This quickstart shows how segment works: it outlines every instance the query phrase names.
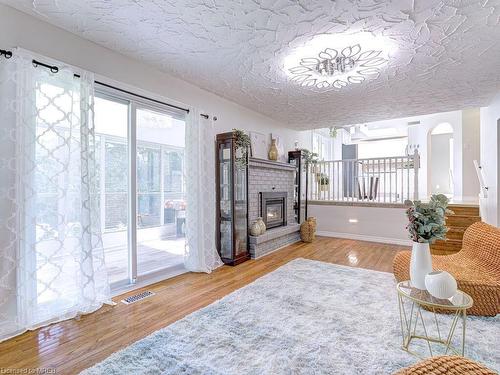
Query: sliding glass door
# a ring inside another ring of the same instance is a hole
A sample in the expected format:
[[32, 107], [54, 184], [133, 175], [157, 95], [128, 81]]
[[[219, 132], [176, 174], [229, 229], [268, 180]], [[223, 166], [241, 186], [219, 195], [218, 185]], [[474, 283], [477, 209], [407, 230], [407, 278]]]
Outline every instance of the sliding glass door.
[[136, 133], [137, 137], [136, 160], [137, 200], [137, 275], [145, 275], [156, 271], [160, 268], [171, 267], [182, 263], [185, 244], [184, 232], [185, 222], [184, 169], [184, 121], [176, 119], [169, 115], [161, 112], [156, 108], [141, 107], [136, 109]]
[[112, 286], [117, 288], [135, 282], [139, 279], [166, 274], [169, 268], [182, 266], [185, 243], [184, 236], [185, 219], [184, 150], [185, 124], [183, 114], [170, 111], [168, 107], [137, 100], [133, 97], [111, 92], [98, 93], [95, 105], [95, 117], [97, 138], [99, 153], [99, 188], [101, 219], [106, 264]]

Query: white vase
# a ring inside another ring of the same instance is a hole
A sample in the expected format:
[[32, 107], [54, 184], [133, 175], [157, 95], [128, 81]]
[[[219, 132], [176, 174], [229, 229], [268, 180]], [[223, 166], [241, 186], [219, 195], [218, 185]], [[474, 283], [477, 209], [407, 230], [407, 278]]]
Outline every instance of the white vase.
[[416, 288], [424, 290], [426, 289], [425, 282], [425, 276], [432, 271], [432, 260], [430, 252], [429, 243], [425, 243], [413, 242], [410, 264], [410, 278], [412, 286]]
[[447, 299], [452, 297], [456, 294], [457, 290], [457, 283], [452, 275], [445, 271], [434, 271], [427, 274], [425, 278], [425, 285], [428, 292], [433, 296], [439, 299]]
[[253, 222], [250, 228], [250, 235], [255, 236], [259, 236], [261, 233], [261, 227], [257, 221], [256, 221], [254, 222]]
[[256, 222], [259, 226], [261, 230], [260, 229], [260, 234], [264, 234], [266, 231], [266, 226], [262, 218], [263, 217], [258, 217]]

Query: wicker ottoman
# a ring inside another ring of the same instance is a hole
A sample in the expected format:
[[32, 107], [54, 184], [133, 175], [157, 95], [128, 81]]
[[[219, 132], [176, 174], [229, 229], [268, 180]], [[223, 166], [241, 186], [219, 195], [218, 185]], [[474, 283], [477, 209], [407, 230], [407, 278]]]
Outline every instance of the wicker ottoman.
[[416, 364], [416, 365], [400, 370], [393, 375], [461, 375], [465, 374], [472, 375], [495, 375], [497, 373], [490, 370], [484, 366], [478, 363], [466, 358], [458, 356], [439, 356], [430, 358]]
[[[500, 313], [500, 229], [479, 221], [470, 226], [464, 234], [462, 250], [455, 254], [446, 256], [432, 256], [433, 269], [444, 270], [453, 275], [457, 280], [458, 288], [471, 296], [475, 304], [466, 312], [470, 315], [493, 316]], [[395, 278], [399, 281], [409, 280], [410, 252], [405, 251], [397, 254], [393, 262], [393, 270]]]

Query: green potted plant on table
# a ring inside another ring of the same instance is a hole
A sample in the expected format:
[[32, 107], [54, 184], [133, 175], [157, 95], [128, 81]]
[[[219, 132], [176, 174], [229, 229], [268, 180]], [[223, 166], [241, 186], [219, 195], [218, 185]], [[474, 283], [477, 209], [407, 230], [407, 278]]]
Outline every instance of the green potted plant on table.
[[429, 203], [424, 203], [418, 200], [413, 201], [407, 200], [404, 204], [410, 207], [405, 211], [409, 221], [407, 228], [409, 232], [409, 236], [413, 241], [410, 265], [410, 279], [413, 286], [419, 289], [425, 290], [425, 276], [432, 271], [432, 260], [430, 252], [430, 245], [439, 239], [446, 239], [447, 228], [445, 225], [446, 214], [453, 213], [447, 209], [449, 200], [444, 194], [432, 195]]

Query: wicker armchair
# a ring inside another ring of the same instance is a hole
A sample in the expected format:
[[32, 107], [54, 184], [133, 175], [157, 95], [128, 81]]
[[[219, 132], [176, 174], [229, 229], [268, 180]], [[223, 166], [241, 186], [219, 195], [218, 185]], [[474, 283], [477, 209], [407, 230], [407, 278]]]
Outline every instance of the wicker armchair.
[[[432, 255], [433, 268], [447, 271], [456, 278], [459, 289], [471, 295], [474, 301], [474, 306], [467, 311], [470, 315], [494, 316], [500, 312], [500, 229], [482, 222], [478, 222], [471, 225], [464, 233], [462, 250], [455, 254], [444, 256]], [[409, 274], [410, 252], [405, 251], [397, 254], [393, 262], [393, 272], [398, 281], [409, 280]]]
[[490, 370], [484, 366], [478, 363], [466, 358], [458, 356], [438, 356], [436, 357], [429, 358], [414, 365], [403, 369], [395, 373], [394, 375], [460, 375], [464, 374], [473, 375], [494, 375], [498, 373]]

